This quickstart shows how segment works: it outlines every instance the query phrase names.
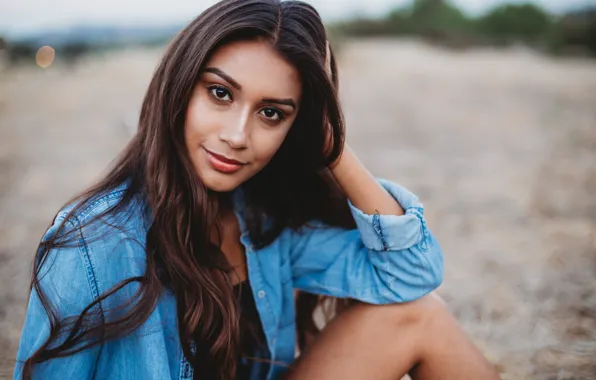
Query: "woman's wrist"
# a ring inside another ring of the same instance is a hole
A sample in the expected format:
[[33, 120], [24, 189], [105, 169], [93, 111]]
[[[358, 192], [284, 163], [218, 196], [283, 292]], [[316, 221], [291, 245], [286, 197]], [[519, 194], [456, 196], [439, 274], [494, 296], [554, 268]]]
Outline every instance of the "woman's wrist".
[[353, 156], [353, 153], [347, 144], [345, 144], [338, 158], [329, 165], [329, 169], [330, 169], [334, 176], [341, 175], [350, 164], [349, 162], [351, 158], [348, 156]]
[[344, 149], [340, 157], [330, 168], [331, 173], [348, 198], [356, 208], [367, 214], [398, 215], [403, 215], [404, 211], [400, 204], [378, 183], [376, 179], [365, 167], [359, 160], [347, 144]]

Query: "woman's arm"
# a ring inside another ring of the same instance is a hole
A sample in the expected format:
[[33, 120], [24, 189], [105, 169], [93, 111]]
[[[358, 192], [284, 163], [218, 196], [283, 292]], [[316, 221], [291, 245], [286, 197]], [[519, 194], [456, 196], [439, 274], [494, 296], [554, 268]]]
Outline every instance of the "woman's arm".
[[342, 154], [336, 163], [331, 167], [331, 171], [336, 180], [348, 198], [355, 207], [366, 214], [397, 215], [403, 215], [404, 211], [402, 207], [379, 183], [358, 159], [348, 146], [346, 145]]
[[[81, 257], [81, 250], [79, 246], [70, 246], [49, 251], [39, 273], [39, 286], [52, 306], [64, 328], [66, 324], [65, 318], [79, 315], [94, 299], [89, 283], [88, 272]], [[52, 329], [50, 319], [38, 293], [35, 288], [31, 290], [18, 350], [16, 363], [13, 376], [15, 380], [22, 379], [23, 363], [32, 355], [46, 342]], [[69, 356], [56, 358], [33, 365], [33, 379], [55, 380], [75, 378], [84, 379], [93, 378], [96, 367], [96, 363], [100, 350], [99, 345]], [[62, 224], [68, 212], [62, 211], [56, 218], [53, 224], [41, 240], [46, 241], [55, 235]], [[63, 334], [51, 345], [55, 347], [66, 340], [67, 334]], [[67, 222], [64, 228], [68, 229], [77, 228]]]
[[[344, 151], [330, 169], [335, 179], [346, 195], [357, 229], [349, 230], [328, 226], [319, 222], [313, 222], [298, 231], [289, 231], [287, 235], [294, 287], [307, 292], [345, 298], [357, 299], [368, 303], [381, 304], [412, 301], [429, 293], [441, 284], [443, 277], [443, 258], [441, 249], [427, 227], [424, 217], [424, 208], [416, 196], [404, 188], [392, 182], [375, 179], [346, 145]], [[330, 70], [328, 45], [327, 60], [327, 69]]]
[[[400, 215], [404, 215], [404, 209], [376, 180], [372, 175], [357, 158], [346, 143], [342, 153], [338, 160], [330, 167], [331, 171], [336, 180], [353, 205], [365, 214]], [[329, 42], [327, 40], [325, 67], [330, 79], [332, 76], [331, 60], [332, 54]]]
[[[417, 197], [406, 189], [389, 181], [378, 179], [377, 183], [392, 199], [393, 204], [402, 206], [405, 211], [402, 215], [384, 215], [379, 213], [369, 214], [358, 208], [350, 201], [349, 205], [357, 227], [351, 230], [326, 225], [319, 221], [313, 221], [297, 231], [287, 230], [281, 240], [287, 242], [292, 272], [293, 286], [297, 289], [312, 293], [359, 300], [367, 303], [382, 304], [412, 301], [429, 293], [441, 284], [443, 277], [443, 259], [441, 249], [427, 227], [424, 217], [424, 209]], [[362, 203], [370, 204], [376, 201], [364, 194]]]

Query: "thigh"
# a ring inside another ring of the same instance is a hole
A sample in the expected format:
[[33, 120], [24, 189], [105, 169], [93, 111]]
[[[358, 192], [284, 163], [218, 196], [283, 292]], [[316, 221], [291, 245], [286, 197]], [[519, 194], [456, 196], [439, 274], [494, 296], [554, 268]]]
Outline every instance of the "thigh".
[[499, 379], [499, 375], [465, 334], [439, 297], [432, 293], [420, 299], [409, 303], [378, 306], [359, 303], [350, 307], [335, 318], [312, 343], [296, 363], [287, 378], [292, 380], [309, 379], [394, 379], [399, 379], [409, 372], [414, 379], [451, 380]]
[[[413, 367], [416, 361], [416, 351], [415, 347], [417, 340], [415, 329], [407, 326], [414, 326], [417, 318], [411, 318], [408, 311], [410, 305], [403, 305], [399, 308], [394, 305], [373, 305], [356, 302], [337, 315], [310, 344], [293, 365], [286, 378], [291, 380], [308, 379], [379, 379], [393, 380], [406, 373]], [[398, 318], [401, 332], [398, 337], [396, 333]]]

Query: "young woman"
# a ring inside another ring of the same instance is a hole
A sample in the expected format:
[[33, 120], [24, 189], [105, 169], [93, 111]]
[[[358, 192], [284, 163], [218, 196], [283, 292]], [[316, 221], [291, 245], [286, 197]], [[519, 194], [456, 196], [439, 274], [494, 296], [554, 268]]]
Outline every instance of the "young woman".
[[[414, 195], [394, 183], [374, 179], [344, 143], [344, 126], [337, 94], [337, 72], [322, 23], [314, 8], [302, 2], [270, 0], [225, 0], [202, 13], [172, 41], [150, 84], [143, 103], [138, 132], [105, 178], [59, 212], [40, 244], [35, 262], [31, 293], [14, 378], [57, 379], [272, 379], [284, 376], [291, 379], [398, 379], [407, 372], [420, 379], [489, 379], [497, 377], [432, 292], [443, 280], [442, 252], [426, 226], [422, 206]], [[318, 336], [312, 312], [322, 296], [353, 300]], [[295, 362], [297, 340], [302, 353]], [[294, 290], [301, 292], [295, 304]]]

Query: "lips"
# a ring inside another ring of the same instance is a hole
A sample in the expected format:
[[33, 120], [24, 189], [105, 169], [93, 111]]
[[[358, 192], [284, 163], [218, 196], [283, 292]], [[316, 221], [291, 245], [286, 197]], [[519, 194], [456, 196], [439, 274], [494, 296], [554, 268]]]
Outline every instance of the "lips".
[[236, 160], [211, 151], [203, 147], [207, 154], [207, 157], [210, 164], [214, 169], [220, 172], [227, 174], [233, 173], [241, 169], [247, 163]]

